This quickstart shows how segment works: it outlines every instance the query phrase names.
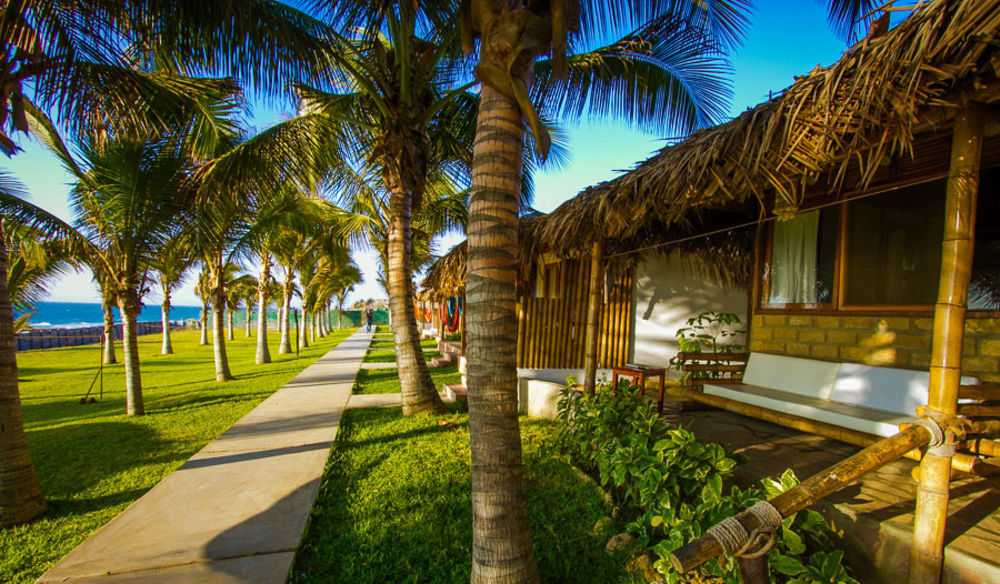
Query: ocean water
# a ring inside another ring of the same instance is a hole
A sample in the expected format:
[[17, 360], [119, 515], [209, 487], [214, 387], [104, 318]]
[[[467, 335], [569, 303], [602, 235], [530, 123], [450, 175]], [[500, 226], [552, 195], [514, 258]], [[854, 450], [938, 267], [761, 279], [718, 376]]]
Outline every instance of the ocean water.
[[[29, 318], [32, 328], [45, 328], [49, 327], [66, 328], [99, 325], [103, 325], [103, 310], [100, 303], [46, 302], [41, 302], [35, 308], [35, 314]], [[199, 318], [201, 308], [197, 306], [172, 306], [170, 317], [171, 321], [180, 321]], [[159, 322], [161, 318], [161, 308], [159, 304], [144, 305], [137, 321], [142, 322], [148, 321]], [[114, 308], [115, 322], [120, 324], [121, 318], [117, 308]], [[15, 312], [15, 318], [19, 317], [21, 313]]]

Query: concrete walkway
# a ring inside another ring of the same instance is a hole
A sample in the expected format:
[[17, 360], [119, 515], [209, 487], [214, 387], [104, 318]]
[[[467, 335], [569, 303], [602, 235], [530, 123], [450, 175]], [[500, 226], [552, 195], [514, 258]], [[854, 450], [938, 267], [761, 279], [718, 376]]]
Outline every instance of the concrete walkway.
[[307, 523], [332, 443], [362, 360], [372, 336], [360, 329], [280, 389], [56, 564], [37, 582], [178, 584], [193, 582], [213, 584], [246, 583], [284, 583]]

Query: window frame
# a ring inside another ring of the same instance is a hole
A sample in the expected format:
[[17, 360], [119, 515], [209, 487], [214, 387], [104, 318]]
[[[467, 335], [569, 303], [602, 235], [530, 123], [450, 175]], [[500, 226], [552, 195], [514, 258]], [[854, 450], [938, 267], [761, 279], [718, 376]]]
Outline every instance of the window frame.
[[[935, 304], [905, 304], [859, 305], [846, 304], [847, 246], [847, 237], [849, 217], [847, 207], [852, 201], [870, 196], [880, 196], [906, 188], [947, 178], [947, 173], [935, 173], [913, 180], [887, 185], [875, 191], [855, 192], [837, 202], [833, 196], [827, 195], [809, 198], [800, 208], [799, 213], [822, 209], [834, 209], [838, 214], [835, 250], [834, 279], [830, 303], [797, 303], [775, 304], [769, 303], [771, 275], [771, 257], [773, 246], [775, 221], [771, 220], [764, 231], [765, 235], [757, 245], [758, 267], [755, 271], [755, 288], [757, 299], [754, 303], [754, 313], [768, 314], [841, 315], [845, 313], [860, 316], [870, 315], [901, 316], [933, 316]], [[966, 312], [968, 318], [1000, 318], [1000, 310], [968, 308]], [[989, 169], [984, 167], [979, 172]]]

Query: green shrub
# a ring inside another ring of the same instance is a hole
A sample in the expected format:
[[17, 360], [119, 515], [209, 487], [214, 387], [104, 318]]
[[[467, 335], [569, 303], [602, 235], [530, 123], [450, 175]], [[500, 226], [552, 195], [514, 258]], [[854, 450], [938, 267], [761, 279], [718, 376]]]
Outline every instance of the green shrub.
[[[733, 485], [724, 490], [737, 464], [720, 445], [700, 443], [688, 429], [670, 427], [653, 412], [652, 403], [638, 395], [637, 391], [620, 385], [616, 392], [606, 388], [588, 398], [567, 386], [559, 399], [560, 443], [575, 464], [594, 475], [611, 494], [627, 523], [626, 527], [656, 559], [654, 566], [670, 583], [711, 581], [739, 584], [738, 567], [732, 558], [706, 563], [694, 575], [682, 575], [673, 570], [668, 558], [671, 552], [704, 534], [708, 528], [761, 500], [768, 499], [798, 483], [790, 469], [777, 479], [764, 479], [761, 488], [741, 489]], [[835, 548], [836, 542], [828, 522], [817, 512], [806, 510], [785, 519], [768, 554], [773, 581], [803, 584], [816, 582], [855, 583], [842, 563], [843, 553]]]

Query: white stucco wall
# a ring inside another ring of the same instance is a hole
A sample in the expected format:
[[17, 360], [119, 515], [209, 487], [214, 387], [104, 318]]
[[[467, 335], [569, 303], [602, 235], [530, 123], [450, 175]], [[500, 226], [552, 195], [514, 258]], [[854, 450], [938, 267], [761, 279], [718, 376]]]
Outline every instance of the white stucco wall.
[[675, 256], [668, 257], [655, 253], [647, 253], [643, 262], [637, 267], [633, 297], [636, 319], [632, 341], [632, 363], [666, 367], [677, 352], [676, 331], [685, 326], [688, 319], [706, 311], [734, 312], [746, 321], [747, 295], [743, 291], [727, 289], [694, 278], [683, 271]]

